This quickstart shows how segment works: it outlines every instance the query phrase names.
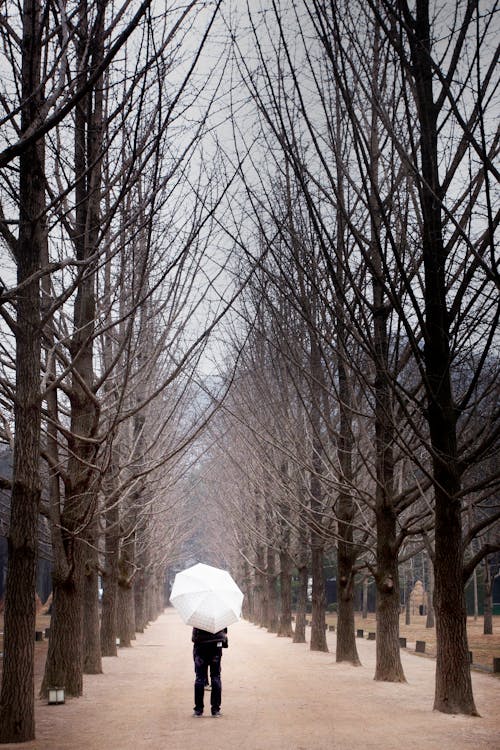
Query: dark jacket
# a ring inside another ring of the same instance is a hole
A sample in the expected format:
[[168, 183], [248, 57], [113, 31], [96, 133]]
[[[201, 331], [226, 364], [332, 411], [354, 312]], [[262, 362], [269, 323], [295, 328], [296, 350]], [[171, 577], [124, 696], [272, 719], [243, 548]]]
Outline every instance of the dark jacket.
[[214, 634], [197, 628], [193, 628], [192, 635], [192, 641], [196, 647], [201, 646], [201, 647], [211, 645], [212, 647], [227, 648], [228, 644], [227, 628], [224, 629]]

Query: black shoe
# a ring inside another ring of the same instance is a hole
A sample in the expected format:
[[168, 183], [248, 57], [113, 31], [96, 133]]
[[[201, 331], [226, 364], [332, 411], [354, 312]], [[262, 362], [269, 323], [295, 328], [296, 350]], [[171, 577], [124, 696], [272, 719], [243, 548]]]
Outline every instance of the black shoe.
[[220, 710], [215, 710], [217, 711], [212, 711], [212, 714], [211, 714], [213, 718], [217, 718], [222, 716], [222, 712], [221, 714]]
[[203, 715], [203, 711], [194, 710], [193, 717], [202, 717]]

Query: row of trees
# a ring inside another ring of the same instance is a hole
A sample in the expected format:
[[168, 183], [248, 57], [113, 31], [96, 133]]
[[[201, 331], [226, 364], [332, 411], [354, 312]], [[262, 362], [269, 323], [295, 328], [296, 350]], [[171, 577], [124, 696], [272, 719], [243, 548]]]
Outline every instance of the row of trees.
[[[439, 711], [475, 714], [468, 659], [464, 586], [480, 562], [499, 549], [498, 511], [499, 459], [498, 260], [495, 253], [498, 129], [495, 113], [497, 48], [494, 36], [497, 11], [474, 2], [430, 5], [427, 0], [350, 2], [250, 5], [245, 31], [236, 46], [235, 65], [253, 105], [255, 128], [235, 128], [235, 147], [241, 160], [249, 153], [241, 178], [245, 188], [244, 217], [237, 239], [242, 251], [241, 269], [257, 264], [258, 270], [237, 311], [247, 332], [243, 353], [237, 336], [240, 367], [211, 438], [214, 497], [222, 507], [242, 559], [252, 615], [282, 634], [290, 634], [290, 572], [298, 571], [302, 610], [309, 571], [312, 577], [312, 648], [325, 650], [323, 561], [326, 549], [336, 546], [338, 564], [338, 619], [337, 660], [359, 663], [354, 636], [353, 585], [359, 573], [373, 574], [377, 588], [377, 680], [405, 680], [399, 654], [400, 564], [424, 548], [432, 558], [438, 647], [434, 707]], [[280, 623], [272, 621], [278, 580], [281, 597]], [[294, 637], [302, 637], [299, 619]]]
[[[398, 643], [400, 563], [424, 549], [433, 561], [438, 648], [435, 708], [474, 715], [465, 626], [464, 585], [480, 561], [498, 548], [498, 339], [498, 270], [494, 247], [498, 130], [494, 115], [497, 51], [492, 49], [496, 8], [483, 10], [477, 0], [430, 9], [427, 0], [255, 4], [221, 16], [219, 5], [194, 2], [163, 8], [152, 2], [26, 0], [2, 10], [0, 31], [3, 53], [0, 233], [5, 264], [2, 270], [1, 439], [13, 447], [13, 475], [1, 483], [11, 493], [0, 743], [34, 738], [33, 652], [35, 569], [39, 515], [49, 523], [53, 561], [53, 615], [42, 695], [51, 684], [64, 684], [69, 695], [81, 695], [83, 671], [101, 671], [101, 654], [116, 654], [116, 636], [125, 645], [160, 608], [164, 573], [199, 518], [231, 566], [241, 566], [251, 615], [290, 636], [292, 569], [299, 574], [299, 611], [304, 612], [309, 574], [312, 578], [312, 648], [324, 650], [324, 554], [337, 551], [339, 609], [337, 659], [358, 663], [354, 633], [354, 583], [359, 573], [373, 575], [377, 588], [377, 680], [404, 680]], [[229, 321], [222, 346], [229, 344], [221, 378], [200, 383], [198, 367], [207, 364], [207, 341], [223, 319]], [[222, 510], [222, 517], [209, 516], [185, 500], [196, 486]], [[274, 618], [278, 576], [282, 598], [278, 624]], [[98, 575], [103, 578], [102, 614], [98, 608]], [[304, 622], [299, 617], [293, 637], [303, 638]], [[195, 451], [192, 441], [208, 435]]]
[[[208, 407], [197, 399], [196, 370], [209, 333], [225, 310], [214, 310], [205, 292], [215, 283], [206, 250], [214, 239], [213, 216], [224, 192], [215, 154], [210, 164], [201, 157], [201, 136], [207, 131], [224, 64], [223, 47], [211, 48], [211, 65], [198, 69], [218, 7], [196, 2], [174, 4], [165, 9], [150, 1], [138, 2], [24, 0], [24, 4], [3, 4], [0, 30], [2, 48], [0, 233], [2, 241], [1, 439], [13, 448], [12, 478], [3, 477], [2, 486], [11, 491], [2, 690], [0, 698], [0, 742], [23, 742], [35, 737], [33, 677], [37, 527], [41, 513], [50, 527], [53, 589], [51, 633], [41, 693], [44, 697], [51, 685], [64, 685], [69, 696], [82, 694], [82, 674], [101, 672], [101, 655], [116, 655], [116, 638], [125, 646], [163, 606], [165, 566], [176, 558], [187, 530], [183, 502], [188, 446], [208, 418]], [[98, 602], [99, 575], [103, 582], [102, 614]]]

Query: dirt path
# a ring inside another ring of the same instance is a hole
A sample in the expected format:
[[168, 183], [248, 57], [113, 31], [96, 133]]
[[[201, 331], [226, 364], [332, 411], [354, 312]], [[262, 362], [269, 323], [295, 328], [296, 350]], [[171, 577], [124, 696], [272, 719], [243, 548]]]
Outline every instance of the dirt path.
[[[37, 705], [37, 741], [1, 747], [11, 750], [26, 748], [41, 750], [244, 750], [467, 750], [495, 750], [500, 747], [500, 681], [487, 674], [473, 673], [474, 693], [481, 719], [443, 715], [432, 711], [435, 660], [401, 652], [408, 683], [403, 685], [373, 682], [375, 643], [359, 640], [358, 647], [363, 666], [358, 668], [335, 664], [333, 654], [311, 653], [307, 645], [295, 645], [243, 621], [230, 628], [230, 645], [223, 657], [223, 718], [213, 720], [208, 714], [201, 719], [192, 718], [193, 694], [193, 671], [189, 628], [182, 624], [174, 610], [168, 610], [139, 637], [132, 648], [121, 650], [118, 658], [104, 658], [104, 674], [84, 677], [84, 696], [60, 706]], [[334, 634], [328, 634], [330, 648], [334, 649]]]

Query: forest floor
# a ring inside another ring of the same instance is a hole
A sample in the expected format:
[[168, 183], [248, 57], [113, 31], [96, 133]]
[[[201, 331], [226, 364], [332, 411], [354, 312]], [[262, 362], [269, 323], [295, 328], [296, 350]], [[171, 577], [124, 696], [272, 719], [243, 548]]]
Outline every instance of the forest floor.
[[[500, 680], [491, 674], [472, 669], [474, 695], [480, 718], [446, 715], [433, 711], [435, 659], [415, 654], [411, 647], [400, 650], [407, 683], [401, 684], [374, 682], [375, 642], [359, 638], [357, 644], [362, 667], [334, 663], [335, 632], [327, 632], [330, 653], [310, 652], [308, 644], [295, 644], [244, 621], [229, 628], [229, 649], [223, 652], [223, 717], [213, 720], [208, 709], [203, 719], [192, 718], [194, 676], [189, 628], [183, 624], [174, 609], [168, 609], [127, 649], [120, 649], [118, 658], [103, 658], [103, 675], [84, 675], [84, 695], [57, 706], [48, 706], [45, 701], [36, 700], [36, 741], [0, 747], [10, 750], [185, 750], [295, 750], [468, 750], [493, 750], [500, 747]], [[46, 641], [36, 643], [36, 677], [39, 686], [46, 652]], [[364, 620], [365, 634], [371, 624]], [[205, 692], [207, 705], [211, 693]]]

